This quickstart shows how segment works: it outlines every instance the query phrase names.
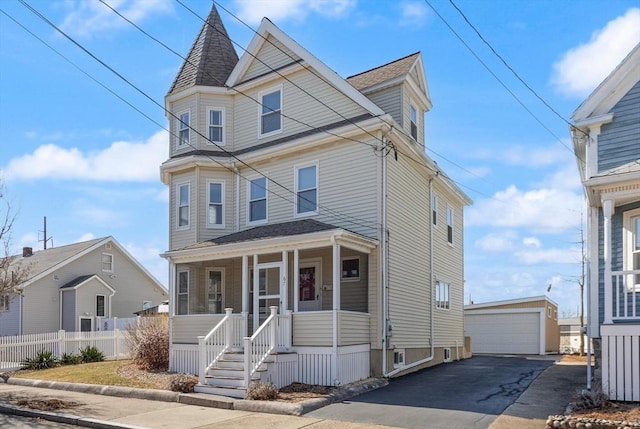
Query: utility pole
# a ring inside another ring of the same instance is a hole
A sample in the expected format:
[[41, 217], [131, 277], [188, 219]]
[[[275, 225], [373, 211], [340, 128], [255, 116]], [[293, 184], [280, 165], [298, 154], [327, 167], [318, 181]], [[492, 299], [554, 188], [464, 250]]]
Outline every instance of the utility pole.
[[44, 250], [48, 249], [47, 248], [47, 243], [50, 239], [53, 246], [53, 238], [51, 237], [47, 237], [47, 225], [46, 216], [44, 216], [44, 222], [43, 239], [37, 241], [43, 241], [44, 243]]

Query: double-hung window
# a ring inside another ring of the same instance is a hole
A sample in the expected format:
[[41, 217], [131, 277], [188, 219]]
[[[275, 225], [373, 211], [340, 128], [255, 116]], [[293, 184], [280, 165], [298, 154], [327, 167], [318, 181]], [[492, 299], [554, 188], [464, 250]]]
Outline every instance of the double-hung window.
[[267, 217], [267, 181], [265, 176], [250, 180], [249, 185], [249, 222], [257, 222], [266, 221]]
[[432, 198], [432, 222], [434, 226], [437, 226], [437, 218], [438, 204], [438, 200], [437, 195], [433, 195]]
[[102, 271], [109, 272], [113, 272], [113, 268], [114, 258], [112, 254], [104, 253], [103, 252], [101, 259], [101, 261]]
[[443, 309], [450, 309], [450, 285], [447, 283], [437, 281], [436, 284], [436, 308]]
[[300, 168], [296, 168], [296, 215], [300, 215], [317, 213], [318, 209], [318, 165], [313, 165]]
[[411, 105], [410, 106], [410, 130], [411, 136], [416, 142], [418, 139], [418, 120], [417, 111], [415, 107]]
[[281, 130], [282, 126], [281, 112], [282, 108], [282, 93], [281, 89], [273, 91], [261, 95], [261, 123], [260, 134], [263, 135], [275, 132]]
[[96, 298], [96, 316], [99, 317], [105, 317], [106, 313], [106, 296], [104, 295], [97, 295]]
[[178, 186], [178, 190], [177, 223], [177, 227], [180, 229], [189, 228], [190, 210], [190, 187], [188, 183], [186, 184], [182, 184]]
[[454, 221], [453, 210], [451, 207], [447, 207], [447, 240], [449, 244], [453, 244], [453, 233]]
[[178, 132], [179, 139], [178, 144], [179, 146], [188, 145], [190, 142], [190, 116], [189, 112], [184, 112], [180, 114], [179, 113]]
[[220, 228], [224, 228], [224, 183], [220, 182], [208, 182], [208, 207], [207, 224], [209, 227]]
[[636, 209], [624, 213], [624, 225], [625, 233], [623, 241], [625, 249], [624, 252], [624, 270], [634, 272], [626, 276], [625, 281], [628, 291], [633, 291], [640, 292], [640, 209]]
[[176, 290], [177, 294], [177, 310], [176, 314], [181, 315], [185, 315], [189, 313], [189, 271], [179, 271], [177, 274], [177, 286]]
[[223, 123], [224, 117], [223, 110], [219, 109], [209, 109], [209, 122], [208, 126], [209, 128], [208, 137], [210, 142], [214, 143], [219, 145], [224, 144], [224, 130]]

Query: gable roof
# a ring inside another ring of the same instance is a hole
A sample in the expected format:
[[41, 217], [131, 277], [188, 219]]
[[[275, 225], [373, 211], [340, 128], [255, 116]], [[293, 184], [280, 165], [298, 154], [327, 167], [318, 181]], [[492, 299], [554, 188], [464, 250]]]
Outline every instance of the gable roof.
[[317, 58], [289, 36], [272, 23], [269, 19], [263, 18], [260, 26], [230, 75], [226, 83], [230, 88], [242, 83], [243, 77], [259, 52], [261, 47], [267, 42], [268, 35], [272, 36], [305, 62], [319, 74], [325, 80], [372, 114], [378, 116], [385, 115], [384, 111], [360, 92], [350, 85], [334, 71]]
[[357, 89], [360, 90], [400, 77], [406, 76], [411, 70], [420, 54], [421, 53], [417, 52], [377, 67], [346, 78], [347, 82], [348, 82]]
[[238, 61], [238, 57], [216, 8], [214, 1], [210, 13], [202, 27], [191, 48], [167, 95], [172, 94], [196, 85], [223, 87], [225, 83]]
[[26, 257], [19, 255], [10, 257], [12, 258], [11, 265], [28, 265], [29, 269], [29, 279], [18, 287], [22, 289], [42, 278], [52, 274], [59, 269], [98, 248], [108, 243], [112, 243], [116, 248], [128, 258], [131, 263], [139, 269], [161, 288], [166, 292], [166, 288], [123, 247], [111, 236], [91, 240], [47, 249], [34, 252], [31, 256]]
[[90, 274], [86, 275], [80, 276], [61, 286], [60, 289], [63, 290], [72, 290], [77, 289], [89, 283], [89, 281], [94, 280], [110, 291], [114, 295], [116, 291], [96, 274]]
[[640, 43], [638, 43], [622, 61], [603, 81], [572, 114], [572, 119], [577, 126], [588, 125], [580, 122], [586, 122], [588, 118], [597, 118], [607, 114], [627, 93], [640, 79]]

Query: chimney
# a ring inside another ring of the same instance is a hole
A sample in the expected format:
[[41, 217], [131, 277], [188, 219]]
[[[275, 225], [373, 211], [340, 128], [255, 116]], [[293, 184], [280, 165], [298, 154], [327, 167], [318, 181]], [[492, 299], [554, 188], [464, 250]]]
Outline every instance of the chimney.
[[33, 255], [33, 251], [32, 247], [23, 247], [23, 257], [29, 257]]

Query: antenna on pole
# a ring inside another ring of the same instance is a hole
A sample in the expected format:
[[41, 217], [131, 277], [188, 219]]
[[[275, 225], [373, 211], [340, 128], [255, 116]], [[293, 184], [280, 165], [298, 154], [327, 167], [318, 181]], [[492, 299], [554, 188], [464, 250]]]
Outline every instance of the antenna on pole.
[[47, 225], [46, 216], [44, 216], [44, 230], [39, 232], [43, 232], [43, 238], [42, 240], [38, 239], [38, 241], [42, 241], [44, 244], [44, 250], [48, 249], [47, 248], [47, 242], [50, 241], [51, 241], [51, 245], [53, 246], [53, 237], [47, 237]]

